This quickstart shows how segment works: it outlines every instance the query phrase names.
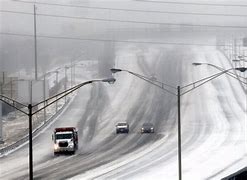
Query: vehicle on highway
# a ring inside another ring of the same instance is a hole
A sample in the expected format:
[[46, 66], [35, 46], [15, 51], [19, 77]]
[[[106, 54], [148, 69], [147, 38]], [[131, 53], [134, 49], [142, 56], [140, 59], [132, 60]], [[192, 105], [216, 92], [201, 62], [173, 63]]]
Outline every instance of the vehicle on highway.
[[141, 128], [141, 133], [154, 133], [154, 125], [151, 123], [144, 123]]
[[75, 152], [78, 148], [78, 135], [77, 131], [75, 127], [61, 127], [59, 128], [55, 128], [53, 133], [52, 138], [54, 142], [54, 155], [56, 155], [60, 153], [69, 153], [74, 154]]
[[129, 131], [129, 124], [126, 122], [120, 122], [116, 124], [116, 134], [121, 133], [128, 133]]

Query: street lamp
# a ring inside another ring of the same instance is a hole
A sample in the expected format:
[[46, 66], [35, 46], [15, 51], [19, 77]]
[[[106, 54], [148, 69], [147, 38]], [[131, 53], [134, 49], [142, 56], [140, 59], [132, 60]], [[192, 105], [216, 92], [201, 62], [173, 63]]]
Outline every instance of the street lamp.
[[246, 58], [247, 56], [243, 55], [239, 55], [238, 58], [243, 61], [246, 62], [247, 62], [247, 60], [245, 60], [245, 56]]
[[[212, 67], [222, 72], [226, 70], [225, 69], [221, 67], [210, 63], [199, 62], [195, 62], [193, 63], [192, 64], [192, 65], [197, 66], [203, 65], [207, 65]], [[239, 75], [237, 75], [229, 70], [229, 71], [226, 72], [226, 74], [240, 81], [240, 82], [244, 82], [242, 80], [246, 80], [245, 79], [245, 78]], [[245, 71], [244, 67], [236, 67], [236, 69], [234, 68], [232, 68], [241, 72], [244, 72]], [[241, 80], [239, 79], [243, 79]]]
[[[59, 71], [57, 70], [53, 71], [56, 73], [56, 79], [55, 83], [56, 81], [55, 88], [56, 90], [58, 86], [58, 75]], [[58, 109], [58, 104], [56, 100], [56, 106], [55, 104], [56, 108], [55, 112], [57, 113]]]
[[[86, 84], [91, 84], [95, 82], [106, 82], [110, 83], [110, 84], [115, 82], [115, 79], [113, 78], [108, 78], [106, 79], [97, 79], [84, 82], [77, 85], [73, 87], [55, 95], [49, 98], [45, 99], [45, 100], [33, 105], [31, 101], [30, 104], [26, 105], [21, 103], [1, 94], [0, 95], [0, 101], [2, 101], [20, 111], [28, 116], [29, 120], [29, 179], [32, 180], [33, 180], [33, 159], [32, 140], [32, 116], [54, 103], [66, 96], [70, 94], [83, 86], [88, 85]], [[45, 105], [41, 108], [37, 108], [37, 110], [33, 112], [33, 108], [36, 107], [40, 107], [38, 106], [42, 104], [44, 104]], [[19, 108], [19, 106], [24, 107], [28, 109], [28, 112], [24, 111], [23, 109]], [[18, 103], [18, 107], [17, 105]]]
[[[181, 87], [182, 86], [177, 86], [177, 87], [167, 84], [161, 82], [154, 79], [150, 79], [150, 78], [136, 73], [128, 70], [114, 68], [110, 69], [112, 73], [125, 72], [126, 72], [135, 76], [145, 81], [158, 87], [163, 90], [172, 95], [175, 95], [177, 98], [178, 119], [178, 145], [178, 170], [179, 180], [182, 180], [182, 165], [181, 146], [181, 113], [180, 102], [181, 96], [182, 96], [188, 93], [194, 89], [199, 87], [208, 82], [224, 74], [233, 69], [238, 70], [242, 72], [246, 71], [247, 69], [246, 67], [239, 67], [237, 68], [232, 68], [225, 70], [221, 71], [220, 73], [214, 74], [205, 78], [201, 79], [197, 81], [186, 85]], [[192, 88], [183, 92], [180, 90], [192, 86]], [[166, 87], [174, 89], [178, 90], [175, 92], [171, 90], [166, 88]], [[194, 63], [194, 65], [201, 65], [201, 63]]]
[[236, 62], [242, 62], [240, 61], [244, 62], [247, 62], [247, 60], [243, 59], [234, 59], [231, 61]]
[[[46, 99], [46, 76], [47, 76], [53, 73], [56, 73], [56, 87], [58, 83], [58, 70], [53, 70], [55, 71], [50, 71], [46, 73], [43, 75], [44, 79], [43, 88], [43, 92], [44, 100]], [[44, 109], [44, 123], [46, 119], [46, 109]], [[57, 101], [56, 103], [56, 114], [57, 112]], [[45, 106], [45, 102], [44, 102], [44, 106]]]
[[76, 68], [81, 67], [79, 68], [85, 67], [85, 64], [81, 63], [77, 62], [79, 63], [74, 63], [73, 65], [74, 69], [73, 76], [73, 84], [77, 83], [76, 82]]
[[[235, 67], [238, 62], [238, 65], [242, 65], [240, 64], [244, 65], [247, 61], [245, 58], [247, 56], [241, 55], [240, 56], [239, 54], [238, 59], [234, 59], [232, 60], [235, 64], [236, 62]], [[241, 62], [242, 62], [242, 63], [241, 64]]]
[[[65, 76], [64, 83], [64, 89], [66, 92], [67, 88], [67, 83], [68, 79], [67, 74], [67, 69], [69, 69], [69, 66], [65, 66], [64, 69]], [[64, 97], [65, 99], [65, 104], [67, 100], [66, 97], [66, 96]]]
[[84, 66], [84, 64], [83, 64], [79, 61], [75, 62], [72, 63], [71, 61], [71, 64], [68, 66], [67, 67], [71, 69], [70, 74], [70, 84], [72, 88], [73, 84], [75, 84], [75, 75], [76, 77], [75, 73], [76, 75], [75, 71], [75, 67], [82, 66]]

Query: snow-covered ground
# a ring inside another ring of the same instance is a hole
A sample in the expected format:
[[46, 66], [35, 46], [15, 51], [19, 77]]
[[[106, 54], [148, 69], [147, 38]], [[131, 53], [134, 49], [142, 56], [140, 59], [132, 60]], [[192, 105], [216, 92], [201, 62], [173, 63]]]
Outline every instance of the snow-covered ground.
[[[125, 72], [115, 74], [117, 80], [114, 84], [94, 83], [79, 89], [72, 100], [54, 121], [36, 136], [33, 141], [34, 179], [103, 179], [144, 180], [148, 179], [173, 180], [178, 179], [177, 104], [177, 97], [172, 95]], [[58, 7], [41, 4], [37, 1], [38, 13], [56, 14], [66, 16], [75, 16], [79, 18], [67, 18], [61, 21], [56, 18], [50, 22], [40, 18], [38, 22], [38, 35], [61, 35], [80, 39], [95, 40], [100, 36], [99, 41], [116, 41], [116, 52], [115, 67], [129, 70], [149, 77], [154, 76], [158, 80], [176, 87], [185, 85], [219, 72], [215, 67], [205, 65], [193, 67], [192, 62], [200, 62], [211, 63], [226, 69], [235, 66], [220, 51], [214, 48], [215, 38], [210, 38], [205, 34], [217, 33], [230, 39], [238, 38], [230, 36], [241, 34], [241, 30], [234, 32], [233, 26], [244, 27], [246, 23], [245, 10], [240, 4], [246, 4], [244, 0], [210, 0], [200, 0], [195, 3], [184, 3], [178, 0], [173, 2], [114, 0], [89, 0], [84, 2], [76, 0], [69, 3], [80, 5], [91, 6], [86, 11], [72, 7]], [[246, 85], [241, 85], [239, 81], [225, 74], [186, 94], [181, 97], [182, 160], [182, 176], [184, 180], [197, 180], [220, 179], [247, 166], [247, 104]], [[15, 151], [0, 158], [0, 179], [28, 179], [29, 172], [28, 153], [28, 144], [25, 144]], [[75, 126], [79, 131], [79, 149], [74, 156], [53, 156], [53, 144], [51, 137], [54, 128], [63, 126]], [[30, 31], [29, 26], [33, 20], [25, 22], [4, 18], [3, 32], [21, 33], [25, 34]], [[5, 122], [5, 130], [9, 136], [14, 135], [11, 141], [16, 141], [16, 137], [27, 131], [27, 119], [20, 120]], [[4, 11], [32, 12], [32, 4], [4, 0]], [[81, 81], [98, 78], [94, 72], [85, 67], [84, 71], [77, 70], [77, 79]], [[130, 125], [130, 134], [115, 134], [115, 123], [126, 120]], [[140, 134], [140, 128], [144, 122], [152, 122], [155, 127], [155, 134]], [[43, 3], [53, 3], [70, 4], [66, 1], [53, 1], [43, 0]], [[228, 26], [228, 30], [222, 30], [221, 26]], [[187, 44], [202, 44], [198, 46], [192, 46]], [[12, 17], [12, 13], [3, 17]], [[183, 42], [188, 46], [180, 46]], [[241, 76], [247, 77], [246, 72]], [[185, 23], [189, 26], [180, 26]], [[54, 82], [54, 73], [51, 82]], [[170, 89], [176, 93], [176, 89]], [[176, 46], [170, 44], [181, 44]]]
[[[122, 72], [115, 75], [117, 81], [112, 85], [99, 83], [80, 89], [74, 100], [55, 122], [38, 136], [34, 141], [34, 177], [44, 179], [145, 179], [178, 179], [177, 142], [177, 98], [127, 73]], [[183, 179], [220, 179], [246, 166], [246, 94], [238, 81], [225, 74], [181, 97], [182, 145], [182, 171]], [[116, 51], [116, 68], [126, 69], [148, 76], [155, 75], [157, 79], [173, 86], [179, 85], [183, 86], [218, 72], [215, 68], [208, 66], [192, 66], [192, 62], [203, 62], [212, 63], [226, 69], [230, 68], [231, 64], [220, 51], [211, 47], [187, 47], [171, 46], [119, 45]], [[52, 143], [50, 138], [53, 127], [66, 126], [76, 126], [79, 130], [79, 150], [75, 156], [62, 156], [54, 158], [52, 154]], [[1, 179], [26, 179], [28, 175], [28, 146], [25, 146], [17, 151], [1, 159]], [[127, 121], [130, 125], [130, 133], [126, 135], [116, 135], [114, 127], [118, 121]], [[147, 121], [153, 122], [156, 129], [155, 134], [139, 134], [142, 123]], [[21, 162], [17, 166], [16, 161]]]

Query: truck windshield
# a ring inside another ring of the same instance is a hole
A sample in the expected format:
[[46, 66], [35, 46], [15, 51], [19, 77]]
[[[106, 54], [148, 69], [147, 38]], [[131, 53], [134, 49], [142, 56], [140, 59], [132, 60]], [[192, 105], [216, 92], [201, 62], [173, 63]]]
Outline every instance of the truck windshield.
[[57, 134], [55, 135], [56, 139], [71, 139], [72, 138], [72, 134]]
[[119, 123], [116, 125], [121, 126], [127, 126], [127, 123]]

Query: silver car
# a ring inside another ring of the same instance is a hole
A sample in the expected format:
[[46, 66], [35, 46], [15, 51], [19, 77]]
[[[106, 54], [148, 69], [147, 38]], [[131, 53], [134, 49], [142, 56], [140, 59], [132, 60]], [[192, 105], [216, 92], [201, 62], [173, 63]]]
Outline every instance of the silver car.
[[129, 126], [127, 122], [119, 122], [118, 124], [117, 122], [116, 129], [116, 134], [121, 133], [128, 133], [129, 131]]

